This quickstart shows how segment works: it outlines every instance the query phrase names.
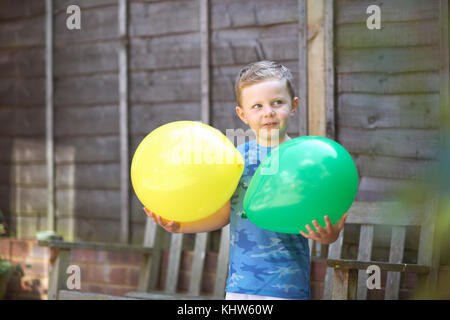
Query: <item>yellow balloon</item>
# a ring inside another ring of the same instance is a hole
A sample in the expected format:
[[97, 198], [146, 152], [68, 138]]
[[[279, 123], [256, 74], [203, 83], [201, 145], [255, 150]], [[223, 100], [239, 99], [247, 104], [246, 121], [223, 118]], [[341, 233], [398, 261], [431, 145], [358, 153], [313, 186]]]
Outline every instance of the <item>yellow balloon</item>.
[[182, 222], [199, 220], [216, 212], [230, 199], [236, 188], [244, 168], [244, 161], [241, 155], [230, 140], [217, 129], [199, 122], [189, 121], [176, 121], [164, 125], [154, 130], [144, 138], [136, 150], [131, 163], [131, 179], [134, 190], [139, 200], [149, 209], [165, 219]]

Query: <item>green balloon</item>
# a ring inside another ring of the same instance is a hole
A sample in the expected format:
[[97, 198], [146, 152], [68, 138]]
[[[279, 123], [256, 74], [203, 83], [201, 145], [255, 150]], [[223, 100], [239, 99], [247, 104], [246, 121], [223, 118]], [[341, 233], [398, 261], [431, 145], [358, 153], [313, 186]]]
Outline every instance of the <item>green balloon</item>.
[[298, 234], [300, 230], [308, 233], [305, 227], [307, 223], [315, 230], [312, 221], [316, 220], [322, 227], [326, 227], [324, 218], [327, 214], [334, 225], [350, 207], [355, 199], [358, 188], [358, 175], [356, 166], [350, 154], [339, 144], [331, 139], [315, 136], [304, 136], [289, 140], [271, 151], [259, 166], [251, 180], [245, 195], [243, 204], [245, 213], [249, 220], [260, 228], [283, 233]]

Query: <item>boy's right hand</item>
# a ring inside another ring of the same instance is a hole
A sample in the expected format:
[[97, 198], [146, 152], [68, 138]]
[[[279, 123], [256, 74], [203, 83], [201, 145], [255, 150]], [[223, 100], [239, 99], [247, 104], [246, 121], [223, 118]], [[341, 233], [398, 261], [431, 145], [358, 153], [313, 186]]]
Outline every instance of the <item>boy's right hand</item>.
[[143, 208], [146, 213], [154, 222], [158, 224], [167, 231], [171, 233], [176, 233], [180, 232], [181, 226], [179, 222], [172, 221], [166, 220], [152, 212], [145, 207]]

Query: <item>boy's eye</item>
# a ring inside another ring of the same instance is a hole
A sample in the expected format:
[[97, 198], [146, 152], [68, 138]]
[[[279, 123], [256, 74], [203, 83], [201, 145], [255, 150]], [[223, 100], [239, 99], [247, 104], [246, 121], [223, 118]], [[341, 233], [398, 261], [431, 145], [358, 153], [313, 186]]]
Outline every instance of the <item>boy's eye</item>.
[[283, 103], [281, 100], [278, 100], [274, 102], [275, 105], [279, 105]]
[[252, 108], [255, 109], [261, 107], [261, 105], [259, 104], [254, 105]]

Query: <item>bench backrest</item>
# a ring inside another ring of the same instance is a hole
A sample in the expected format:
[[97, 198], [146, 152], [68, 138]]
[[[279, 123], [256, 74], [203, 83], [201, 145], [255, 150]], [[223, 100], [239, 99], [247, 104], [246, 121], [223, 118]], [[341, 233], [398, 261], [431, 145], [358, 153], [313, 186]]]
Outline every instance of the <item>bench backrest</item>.
[[[153, 291], [157, 289], [159, 278], [161, 274], [161, 264], [164, 241], [164, 235], [166, 231], [150, 219], [147, 219], [144, 241], [143, 246], [153, 248], [150, 261], [145, 261], [141, 267], [141, 278], [139, 282], [138, 290], [142, 292]], [[199, 233], [195, 235], [195, 242], [193, 256], [193, 263], [190, 273], [190, 283], [187, 295], [192, 296], [199, 296], [201, 293], [201, 284], [203, 278], [208, 239], [211, 233]], [[170, 241], [169, 258], [167, 274], [165, 285], [163, 292], [169, 294], [175, 294], [177, 290], [177, 285], [180, 272], [180, 267], [184, 234], [170, 234]], [[220, 299], [224, 297], [228, 266], [229, 236], [229, 225], [221, 229], [220, 243], [218, 255], [214, 292], [213, 296]]]
[[[353, 224], [360, 225], [360, 233], [357, 257], [357, 261], [372, 261], [372, 251], [374, 239], [374, 227], [377, 225], [387, 225], [392, 227], [390, 243], [389, 263], [403, 263], [405, 247], [406, 231], [407, 227], [414, 226], [420, 227], [420, 232], [418, 248], [417, 264], [426, 266], [435, 267], [436, 262], [433, 256], [433, 238], [435, 230], [436, 211], [436, 199], [428, 199], [423, 208], [407, 209], [400, 202], [355, 202], [349, 210], [349, 215], [346, 221], [346, 225]], [[400, 280], [400, 272], [394, 272], [388, 271], [387, 276], [385, 295], [385, 299], [398, 299]], [[337, 241], [328, 246], [328, 259], [342, 259], [344, 239], [344, 231], [343, 229]], [[358, 270], [357, 299], [367, 299], [367, 284], [366, 286], [367, 275], [366, 270]], [[334, 273], [334, 269], [329, 267], [326, 272], [323, 299], [331, 299]]]

